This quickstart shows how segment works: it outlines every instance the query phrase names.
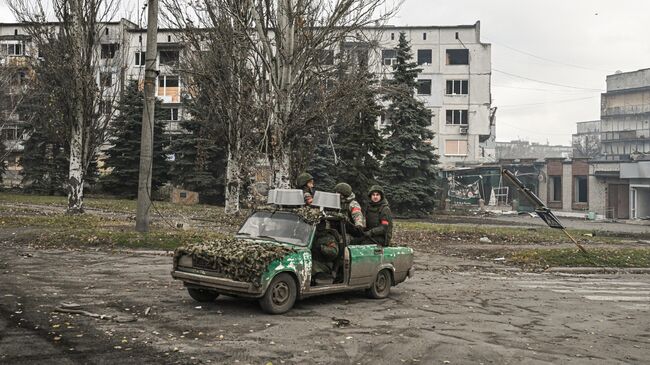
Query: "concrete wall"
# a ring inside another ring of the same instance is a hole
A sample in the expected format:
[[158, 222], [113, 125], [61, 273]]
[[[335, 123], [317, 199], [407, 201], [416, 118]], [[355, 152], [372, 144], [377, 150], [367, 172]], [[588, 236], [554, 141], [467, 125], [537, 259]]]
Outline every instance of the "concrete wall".
[[635, 71], [622, 73], [613, 74], [606, 77], [607, 87], [607, 91], [611, 91], [641, 87], [650, 85], [650, 68]]
[[562, 168], [562, 211], [572, 211], [572, 196], [573, 182], [572, 169], [572, 165], [569, 161], [569, 163], [563, 163]]

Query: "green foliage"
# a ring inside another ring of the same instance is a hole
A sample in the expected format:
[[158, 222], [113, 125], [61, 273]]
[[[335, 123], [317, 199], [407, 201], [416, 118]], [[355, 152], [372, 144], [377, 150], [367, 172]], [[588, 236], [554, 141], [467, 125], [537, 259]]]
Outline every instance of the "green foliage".
[[397, 49], [397, 61], [393, 68], [393, 79], [388, 82], [384, 98], [389, 104], [386, 111], [386, 117], [390, 124], [385, 129], [387, 136], [387, 145], [386, 154], [383, 160], [381, 181], [385, 188], [387, 197], [391, 205], [391, 209], [401, 216], [424, 216], [432, 212], [434, 205], [435, 181], [437, 172], [438, 156], [434, 153], [435, 149], [430, 143], [434, 136], [433, 132], [427, 128], [431, 125], [431, 114], [424, 104], [415, 97], [414, 92], [417, 83], [416, 78], [420, 70], [412, 59], [411, 48], [403, 33], [401, 32]]
[[310, 166], [310, 172], [314, 175], [317, 190], [325, 190], [332, 191], [337, 182], [345, 182], [351, 185], [358, 200], [365, 199], [367, 190], [371, 185], [376, 184], [380, 166], [377, 158], [383, 154], [385, 146], [384, 141], [376, 127], [377, 120], [381, 112], [381, 108], [377, 103], [377, 94], [376, 83], [364, 65], [351, 68], [345, 67], [341, 71], [338, 82], [339, 89], [354, 90], [354, 96], [347, 99], [346, 105], [341, 105], [336, 116], [336, 121], [329, 131], [322, 136], [314, 154]]
[[[138, 90], [138, 83], [132, 80], [127, 84], [117, 107], [118, 113], [114, 119], [110, 131], [113, 138], [113, 145], [106, 151], [105, 166], [112, 171], [101, 179], [102, 185], [104, 191], [112, 194], [129, 197], [137, 196], [139, 174], [141, 134], [143, 106], [143, 92]], [[153, 162], [151, 186], [153, 191], [167, 181], [168, 162], [166, 160], [166, 141], [164, 135], [164, 124], [163, 119], [167, 119], [165, 114], [161, 107], [161, 103], [157, 100], [155, 105], [154, 126]]]
[[201, 203], [218, 204], [223, 204], [225, 191], [226, 147], [223, 134], [218, 133], [218, 125], [214, 111], [209, 108], [210, 103], [205, 95], [199, 93], [199, 97], [192, 99], [185, 99], [184, 103], [191, 117], [180, 124], [184, 132], [173, 140], [171, 147], [175, 154], [175, 159], [171, 166], [170, 177], [174, 184], [199, 193]]
[[[38, 194], [55, 195], [61, 195], [65, 194], [65, 184], [68, 177], [69, 159], [69, 152], [63, 143], [53, 131], [48, 128], [43, 128], [42, 120], [33, 120], [34, 123], [28, 129], [29, 137], [24, 143], [24, 150], [21, 158], [22, 172], [22, 184], [26, 192]], [[40, 115], [36, 112], [34, 116]]]
[[531, 269], [544, 269], [550, 267], [618, 267], [622, 268], [645, 267], [650, 267], [650, 251], [646, 248], [623, 248], [619, 249], [603, 248], [588, 248], [588, 253], [585, 254], [574, 248], [569, 248], [565, 249], [537, 249], [523, 250], [513, 253], [507, 258], [507, 262]]

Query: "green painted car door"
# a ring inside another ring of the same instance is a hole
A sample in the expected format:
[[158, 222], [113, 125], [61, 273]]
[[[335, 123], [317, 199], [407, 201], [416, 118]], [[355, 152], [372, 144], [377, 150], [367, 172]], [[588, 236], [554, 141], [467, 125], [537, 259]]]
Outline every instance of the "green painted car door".
[[371, 244], [367, 245], [352, 245], [348, 246], [350, 253], [350, 276], [349, 285], [355, 285], [366, 284], [374, 281], [378, 268], [382, 264], [383, 252], [383, 248], [375, 244]]

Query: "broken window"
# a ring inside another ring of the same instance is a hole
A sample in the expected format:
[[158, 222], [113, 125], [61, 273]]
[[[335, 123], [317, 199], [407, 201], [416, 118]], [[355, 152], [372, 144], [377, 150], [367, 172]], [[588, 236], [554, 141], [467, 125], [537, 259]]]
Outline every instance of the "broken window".
[[159, 54], [160, 54], [160, 64], [163, 65], [172, 65], [172, 66], [178, 63], [179, 61], [179, 51], [177, 50], [161, 50]]
[[455, 140], [451, 139], [445, 141], [445, 155], [467, 155], [467, 148], [468, 150], [467, 140]]
[[113, 84], [113, 77], [112, 73], [108, 72], [101, 72], [100, 75], [100, 87], [104, 88], [111, 87]]
[[427, 33], [425, 33], [427, 32], [423, 33], [423, 40], [426, 40], [427, 38]]
[[389, 66], [394, 64], [397, 60], [397, 51], [394, 49], [385, 49], [387, 50], [382, 50], [382, 63], [385, 65]]
[[140, 66], [144, 66], [145, 64], [146, 56], [146, 52], [142, 51], [143, 52], [135, 52], [135, 65]]
[[115, 43], [111, 43], [113, 44], [102, 44], [101, 47], [101, 58], [104, 59], [110, 59], [114, 58], [116, 54], [119, 49], [119, 44]]
[[468, 123], [468, 110], [446, 110], [446, 124], [455, 125], [467, 125]]
[[446, 94], [449, 95], [467, 95], [468, 93], [468, 80], [447, 80], [446, 83]]
[[432, 50], [430, 49], [421, 49], [417, 51], [417, 61], [418, 65], [428, 65], [432, 63]]
[[555, 202], [561, 202], [562, 200], [562, 180], [561, 176], [549, 176], [549, 195], [550, 201]]
[[431, 90], [432, 80], [423, 79], [421, 80], [417, 80], [417, 94], [420, 95], [431, 95]]
[[469, 65], [469, 51], [466, 49], [446, 49], [446, 65]]
[[579, 203], [588, 203], [588, 181], [587, 176], [575, 176], [574, 179], [575, 186], [574, 187], [574, 202]]

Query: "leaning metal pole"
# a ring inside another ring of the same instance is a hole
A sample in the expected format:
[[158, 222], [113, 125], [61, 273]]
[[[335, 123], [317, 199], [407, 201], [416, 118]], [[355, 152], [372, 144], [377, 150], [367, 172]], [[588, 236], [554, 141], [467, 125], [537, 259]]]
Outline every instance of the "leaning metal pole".
[[153, 149], [153, 131], [155, 99], [156, 69], [157, 41], [157, 30], [158, 0], [148, 0], [148, 17], [144, 86], [144, 102], [142, 118], [141, 141], [139, 176], [137, 202], [136, 225], [136, 231], [141, 232], [149, 232], [151, 200], [152, 161]]

